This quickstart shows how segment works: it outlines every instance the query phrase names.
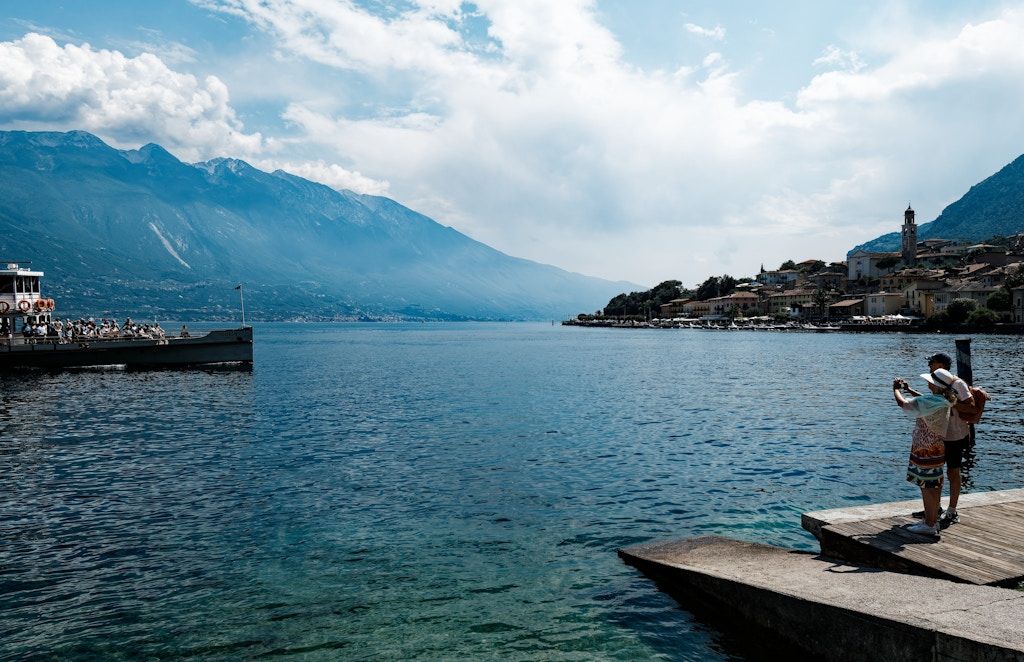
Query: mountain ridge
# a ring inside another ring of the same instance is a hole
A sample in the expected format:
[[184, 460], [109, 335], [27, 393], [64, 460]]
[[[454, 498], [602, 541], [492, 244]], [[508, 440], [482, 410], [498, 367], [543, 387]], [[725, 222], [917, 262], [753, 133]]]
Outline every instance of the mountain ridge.
[[505, 254], [387, 198], [337, 190], [283, 171], [265, 172], [240, 159], [221, 157], [194, 164], [183, 163], [158, 144], [149, 143], [133, 150], [117, 150], [90, 133], [4, 131], [0, 133], [0, 253], [9, 258], [30, 257], [46, 274], [47, 289], [60, 294], [64, 310], [90, 311], [89, 298], [101, 294], [104, 308], [193, 318], [226, 316], [235, 308], [233, 283], [245, 282], [253, 315], [272, 319], [394, 316], [451, 319], [547, 319], [601, 306], [611, 295], [636, 285], [593, 278]]
[[[996, 236], [1008, 236], [1024, 232], [1024, 155], [1021, 155], [990, 176], [971, 186], [963, 196], [944, 208], [938, 217], [932, 221], [919, 225], [918, 240], [939, 239], [979, 241]], [[900, 232], [891, 232], [859, 245], [849, 251], [848, 255], [858, 250], [873, 252], [899, 251], [900, 247]]]

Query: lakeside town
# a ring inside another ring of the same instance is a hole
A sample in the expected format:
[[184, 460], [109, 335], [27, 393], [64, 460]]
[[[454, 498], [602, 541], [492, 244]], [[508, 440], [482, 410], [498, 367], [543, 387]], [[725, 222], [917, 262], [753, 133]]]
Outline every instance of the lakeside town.
[[845, 261], [827, 263], [817, 259], [783, 263], [778, 269], [766, 270], [763, 265], [755, 277], [712, 276], [693, 289], [684, 288], [679, 281], [665, 281], [649, 291], [617, 295], [603, 310], [581, 315], [562, 324], [579, 326], [745, 328], [768, 329], [859, 330], [890, 329], [894, 326], [931, 330], [1012, 328], [1024, 324], [1024, 234], [993, 238], [981, 243], [932, 238], [918, 242], [915, 212], [909, 205], [904, 214], [900, 252], [853, 251]]

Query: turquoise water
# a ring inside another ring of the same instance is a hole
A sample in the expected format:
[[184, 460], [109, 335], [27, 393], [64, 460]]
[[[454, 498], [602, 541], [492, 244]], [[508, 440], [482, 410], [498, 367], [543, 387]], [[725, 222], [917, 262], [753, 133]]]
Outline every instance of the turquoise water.
[[[953, 350], [950, 337], [583, 329], [524, 324], [290, 325], [258, 325], [255, 369], [139, 372], [93, 370], [0, 376], [0, 660], [50, 656], [69, 659], [189, 658], [634, 660], [743, 658], [744, 649], [690, 615], [614, 555], [617, 548], [642, 541], [715, 533], [804, 549], [816, 547], [798, 523], [802, 510], [917, 497], [903, 478], [911, 423], [892, 405], [891, 377], [917, 378], [929, 353]], [[969, 472], [969, 490], [1022, 486], [1022, 340], [988, 335], [974, 339], [975, 378], [996, 395], [979, 430], [978, 460]]]

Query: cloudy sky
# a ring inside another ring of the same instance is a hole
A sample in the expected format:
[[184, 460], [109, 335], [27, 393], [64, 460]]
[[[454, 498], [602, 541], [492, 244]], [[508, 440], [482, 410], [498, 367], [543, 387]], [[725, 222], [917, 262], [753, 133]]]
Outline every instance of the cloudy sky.
[[673, 277], [691, 285], [712, 273], [749, 274], [791, 258], [840, 259], [851, 246], [897, 228], [909, 200], [923, 223], [1024, 150], [1024, 9], [1015, 3], [958, 2], [688, 2], [661, 0], [335, 0], [212, 0], [5, 3], [0, 23], [0, 128], [85, 129], [122, 148], [156, 141], [186, 161], [233, 155], [265, 169], [281, 168], [338, 188], [388, 196], [505, 252], [597, 276], [649, 284]]

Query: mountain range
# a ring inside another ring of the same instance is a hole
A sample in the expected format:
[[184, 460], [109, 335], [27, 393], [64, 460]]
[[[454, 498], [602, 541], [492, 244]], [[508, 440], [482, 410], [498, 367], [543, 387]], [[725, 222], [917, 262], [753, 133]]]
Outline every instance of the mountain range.
[[[939, 239], [980, 241], [997, 236], [1010, 236], [1024, 232], [1024, 154], [991, 176], [973, 186], [962, 197], [945, 208], [935, 220], [919, 225], [918, 240]], [[863, 250], [874, 252], [899, 251], [901, 242], [900, 232], [892, 232], [855, 247], [850, 251]]]
[[128, 315], [174, 319], [225, 319], [237, 316], [238, 300], [233, 285], [244, 282], [248, 312], [257, 319], [337, 319], [397, 317], [428, 319], [550, 319], [600, 307], [613, 295], [637, 285], [593, 278], [505, 254], [384, 197], [337, 190], [278, 170], [266, 173], [238, 159], [220, 158], [196, 164], [183, 163], [156, 143], [134, 150], [118, 150], [88, 132], [0, 132], [0, 259], [32, 261], [32, 267], [46, 272], [43, 290], [58, 301], [58, 314]]

